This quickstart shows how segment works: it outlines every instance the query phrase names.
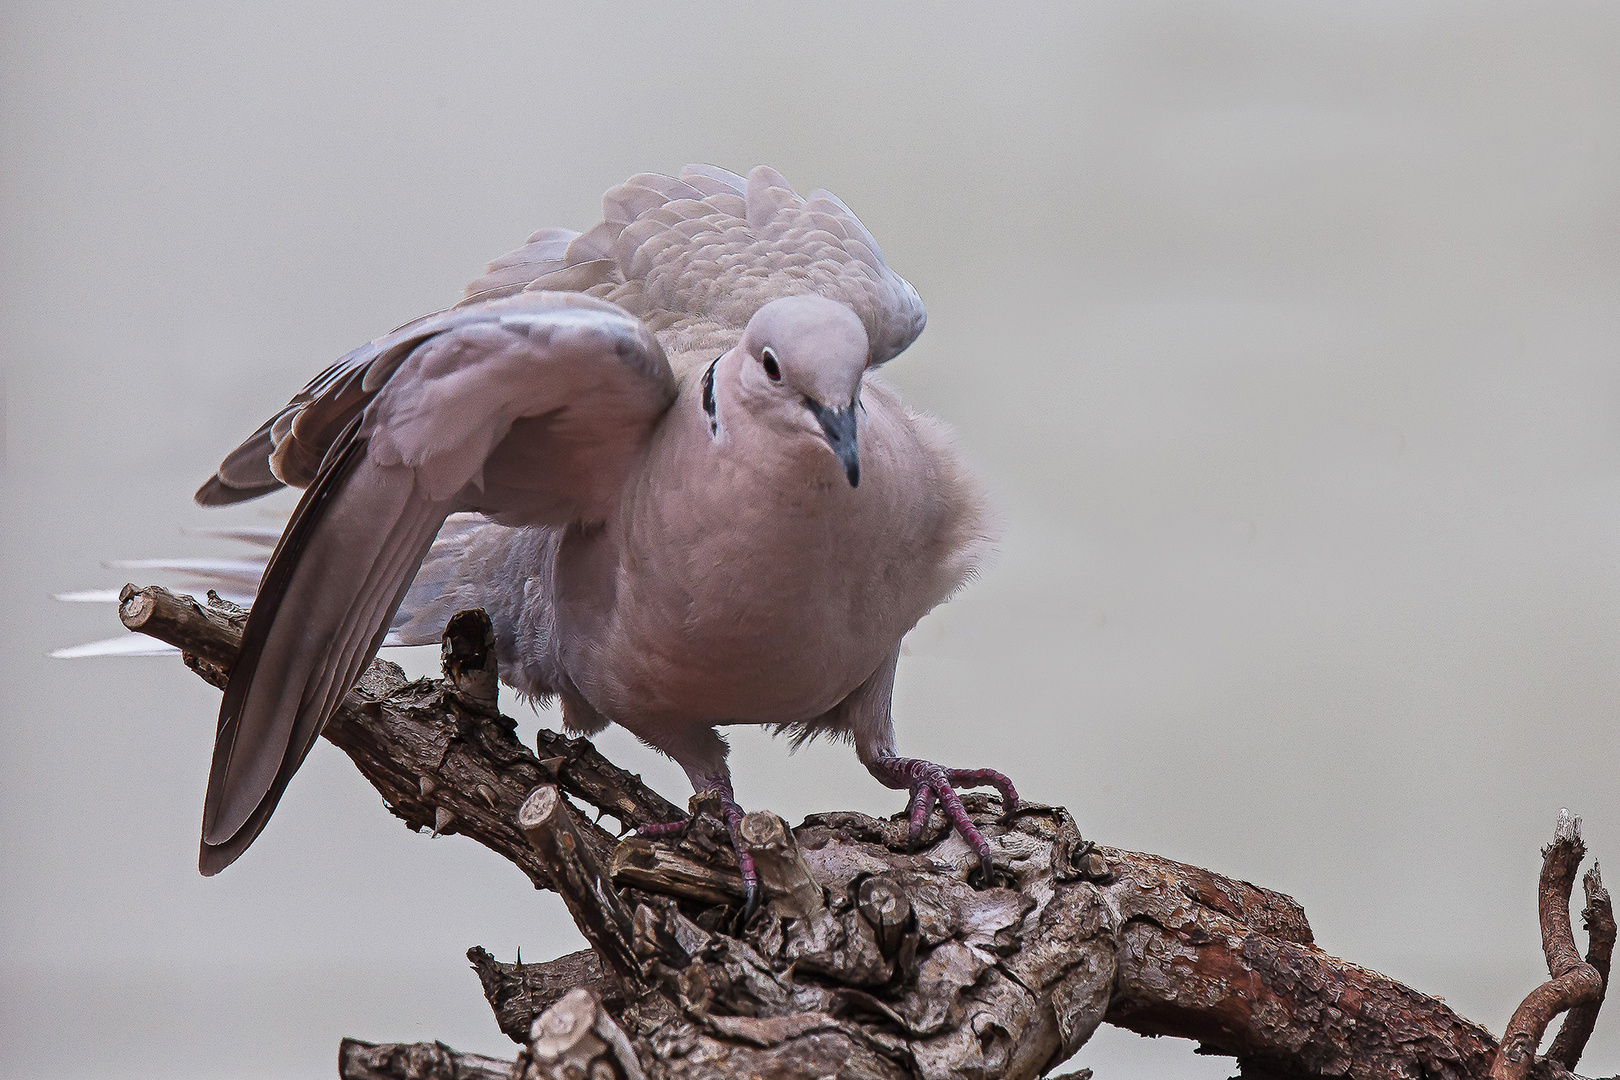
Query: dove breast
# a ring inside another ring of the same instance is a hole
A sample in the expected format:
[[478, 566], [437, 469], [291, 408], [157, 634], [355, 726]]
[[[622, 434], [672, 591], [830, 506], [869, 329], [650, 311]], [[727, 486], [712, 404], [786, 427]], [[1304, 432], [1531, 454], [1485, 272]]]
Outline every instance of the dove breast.
[[674, 724], [805, 723], [829, 711], [886, 661], [902, 634], [970, 578], [994, 540], [986, 499], [941, 424], [908, 409], [893, 390], [869, 373], [863, 380], [858, 436], [863, 466], [860, 486], [851, 488], [826, 444], [810, 435], [784, 439], [778, 431], [751, 431], [747, 414], [731, 416], [726, 443], [712, 437], [692, 378], [630, 476], [619, 510], [599, 533], [572, 530], [558, 551], [556, 608], [563, 666], [594, 709], [641, 735]]

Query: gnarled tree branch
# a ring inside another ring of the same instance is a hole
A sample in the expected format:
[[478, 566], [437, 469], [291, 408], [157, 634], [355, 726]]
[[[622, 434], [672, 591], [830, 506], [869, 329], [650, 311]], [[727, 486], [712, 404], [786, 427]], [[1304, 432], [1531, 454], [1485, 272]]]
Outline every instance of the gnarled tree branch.
[[[748, 815], [740, 834], [755, 856], [766, 904], [744, 924], [732, 844], [714, 808], [695, 798], [692, 821], [676, 842], [615, 838], [571, 809], [570, 798], [630, 825], [671, 820], [677, 809], [582, 741], [540, 731], [538, 755], [517, 740], [515, 723], [495, 712], [493, 658], [482, 613], [462, 613], [445, 635], [445, 680], [406, 682], [396, 666], [375, 662], [326, 730], [409, 826], [468, 835], [514, 863], [538, 886], [560, 891], [595, 950], [543, 964], [501, 964], [479, 949], [470, 953], [502, 1029], [526, 1047], [517, 1067], [526, 1077], [566, 1074], [701, 1078], [739, 1076], [1038, 1077], [1071, 1055], [1103, 1021], [1143, 1033], [1196, 1039], [1206, 1052], [1235, 1056], [1246, 1075], [1459, 1078], [1568, 1076], [1593, 1025], [1615, 940], [1612, 911], [1595, 873], [1588, 880], [1588, 959], [1575, 953], [1566, 907], [1582, 848], [1563, 826], [1544, 863], [1541, 916], [1552, 980], [1526, 998], [1503, 1043], [1429, 996], [1318, 949], [1301, 907], [1286, 896], [1193, 866], [1084, 841], [1066, 810], [1030, 804], [1005, 817], [990, 795], [963, 800], [992, 847], [998, 873], [991, 888], [968, 883], [973, 855], [937, 814], [913, 852], [904, 822], [842, 812], [813, 816], [793, 830], [769, 813]], [[130, 587], [121, 610], [127, 622], [184, 650], [188, 664], [218, 686], [225, 680], [240, 637], [241, 616], [227, 607]], [[360, 1049], [346, 1076], [460, 1075], [426, 1049]], [[1548, 1057], [1533, 1054], [1549, 1020], [1574, 1006]]]

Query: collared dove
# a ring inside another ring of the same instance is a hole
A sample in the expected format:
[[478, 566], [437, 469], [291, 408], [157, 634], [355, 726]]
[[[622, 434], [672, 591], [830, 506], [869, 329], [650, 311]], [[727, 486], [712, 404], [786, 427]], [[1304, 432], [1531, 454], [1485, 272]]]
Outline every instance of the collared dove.
[[[688, 166], [678, 178], [641, 174], [604, 195], [604, 220], [586, 233], [544, 228], [468, 287], [464, 301], [360, 347], [328, 369], [227, 458], [196, 496], [205, 505], [243, 501], [287, 485], [307, 487], [259, 583], [239, 655], [224, 696], [204, 811], [200, 870], [213, 875], [235, 860], [259, 833], [321, 730], [390, 631], [403, 643], [434, 642], [455, 610], [482, 606], [493, 619], [501, 677], [528, 698], [560, 698], [567, 729], [590, 734], [616, 722], [681, 764], [697, 790], [717, 792], [734, 832], [739, 819], [719, 725], [768, 724], [801, 740], [823, 734], [852, 739], [862, 763], [883, 785], [909, 791], [914, 835], [938, 800], [988, 871], [990, 847], [963, 811], [955, 786], [996, 786], [1008, 811], [1018, 803], [1011, 781], [992, 770], [956, 770], [897, 755], [889, 708], [902, 635], [969, 578], [991, 541], [985, 499], [941, 425], [910, 410], [871, 372], [917, 338], [926, 316], [913, 287], [887, 267], [875, 241], [844, 203], [823, 190], [801, 198], [774, 169], [757, 167], [745, 178], [708, 166]], [[751, 899], [754, 868], [738, 850]]]

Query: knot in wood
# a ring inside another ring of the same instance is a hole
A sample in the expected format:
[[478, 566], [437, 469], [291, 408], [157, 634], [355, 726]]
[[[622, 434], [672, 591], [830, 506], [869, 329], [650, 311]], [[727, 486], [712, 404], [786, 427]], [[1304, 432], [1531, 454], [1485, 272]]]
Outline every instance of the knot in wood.
[[545, 1064], [554, 1064], [575, 1048], [590, 1034], [596, 1018], [596, 1003], [590, 993], [582, 988], [575, 988], [534, 1020], [531, 1030], [531, 1049], [536, 1060]]
[[911, 905], [900, 886], [890, 878], [874, 875], [861, 882], [857, 891], [857, 904], [860, 914], [873, 928], [878, 945], [885, 955], [893, 955], [902, 941], [912, 916]]
[[768, 812], [753, 812], [744, 815], [739, 827], [739, 833], [742, 840], [749, 848], [781, 852], [793, 842], [784, 821], [776, 815]]

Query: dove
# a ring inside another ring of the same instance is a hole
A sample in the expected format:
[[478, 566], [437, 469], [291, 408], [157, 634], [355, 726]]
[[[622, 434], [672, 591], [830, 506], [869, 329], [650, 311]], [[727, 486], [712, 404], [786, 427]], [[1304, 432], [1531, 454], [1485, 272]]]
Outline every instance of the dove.
[[[468, 287], [464, 300], [359, 347], [326, 370], [226, 458], [195, 498], [205, 506], [241, 502], [289, 485], [305, 489], [259, 581], [221, 708], [203, 815], [199, 868], [210, 876], [235, 861], [263, 829], [299, 765], [382, 642], [432, 643], [456, 610], [482, 607], [493, 621], [501, 679], [529, 700], [559, 700], [566, 729], [588, 735], [616, 723], [681, 765], [696, 791], [717, 793], [734, 839], [740, 819], [720, 728], [764, 724], [799, 741], [820, 736], [846, 739], [878, 782], [907, 793], [914, 840], [937, 802], [990, 875], [990, 846], [962, 809], [958, 787], [994, 786], [1009, 813], [1019, 801], [1009, 778], [989, 769], [954, 769], [898, 754], [890, 709], [903, 636], [972, 577], [995, 541], [988, 500], [943, 424], [912, 410], [874, 372], [920, 334], [926, 314], [914, 288], [886, 265], [876, 241], [845, 204], [824, 190], [802, 196], [768, 166], [741, 176], [709, 166], [689, 166], [677, 178], [642, 173], [605, 194], [603, 220], [585, 233], [543, 228]], [[739, 844], [738, 858], [751, 907], [758, 878]]]

